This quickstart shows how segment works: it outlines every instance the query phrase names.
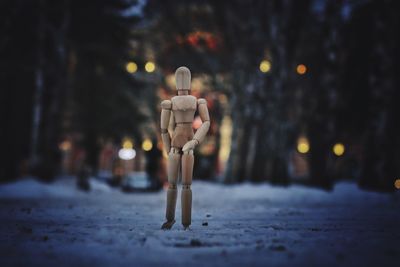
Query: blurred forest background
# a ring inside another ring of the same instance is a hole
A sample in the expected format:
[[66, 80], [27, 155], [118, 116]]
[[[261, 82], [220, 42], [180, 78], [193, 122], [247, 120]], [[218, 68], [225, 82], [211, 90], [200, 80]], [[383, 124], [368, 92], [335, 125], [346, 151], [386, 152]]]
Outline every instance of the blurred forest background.
[[[251, 1], [139, 0], [57, 0], [0, 0], [0, 32], [1, 144], [2, 152], [0, 180], [6, 182], [30, 174], [48, 182], [60, 174], [104, 177], [119, 183], [127, 177], [144, 173], [153, 180], [165, 182], [165, 163], [159, 133], [160, 101], [175, 95], [174, 70], [183, 64], [192, 70], [192, 95], [208, 99], [212, 125], [206, 141], [196, 150], [195, 178], [231, 183], [246, 181], [285, 184], [297, 182], [329, 189], [338, 179], [352, 179], [367, 189], [390, 191], [400, 186], [400, 155], [400, 94], [399, 55], [400, 9], [397, 1], [379, 0], [255, 0]], [[192, 126], [196, 129], [202, 123], [197, 116]]]

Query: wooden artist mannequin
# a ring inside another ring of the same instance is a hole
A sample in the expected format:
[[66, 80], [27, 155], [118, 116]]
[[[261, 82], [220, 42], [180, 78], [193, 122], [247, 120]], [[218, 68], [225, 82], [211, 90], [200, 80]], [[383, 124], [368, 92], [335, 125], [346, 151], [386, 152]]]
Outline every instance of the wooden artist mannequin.
[[[191, 188], [194, 159], [193, 151], [196, 146], [203, 141], [210, 127], [210, 121], [206, 99], [196, 99], [196, 97], [189, 95], [191, 82], [191, 74], [189, 69], [185, 67], [179, 67], [176, 71], [175, 76], [178, 95], [169, 100], [162, 101], [161, 105], [162, 109], [161, 114], [161, 134], [163, 143], [168, 155], [168, 179], [169, 185], [167, 193], [166, 218], [166, 222], [162, 225], [162, 229], [170, 229], [175, 222], [175, 211], [177, 196], [177, 182], [180, 169], [182, 180], [181, 207], [182, 205], [182, 224], [186, 230], [191, 224], [192, 193]], [[192, 125], [196, 110], [198, 110], [199, 115], [203, 123], [194, 135]], [[173, 126], [172, 139], [168, 131], [168, 126], [171, 118]]]

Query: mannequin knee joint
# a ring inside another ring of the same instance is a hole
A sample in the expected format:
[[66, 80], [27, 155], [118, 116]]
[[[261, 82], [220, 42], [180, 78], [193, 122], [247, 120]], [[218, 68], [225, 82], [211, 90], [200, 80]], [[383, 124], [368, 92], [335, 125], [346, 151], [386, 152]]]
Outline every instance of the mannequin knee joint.
[[169, 183], [169, 185], [168, 189], [177, 189], [177, 185], [173, 183]]
[[184, 156], [185, 155], [193, 155], [194, 153], [193, 154], [193, 149], [189, 149], [191, 150], [183, 151]]
[[172, 155], [180, 155], [181, 153], [182, 152], [178, 149], [173, 147], [171, 147], [169, 154]]

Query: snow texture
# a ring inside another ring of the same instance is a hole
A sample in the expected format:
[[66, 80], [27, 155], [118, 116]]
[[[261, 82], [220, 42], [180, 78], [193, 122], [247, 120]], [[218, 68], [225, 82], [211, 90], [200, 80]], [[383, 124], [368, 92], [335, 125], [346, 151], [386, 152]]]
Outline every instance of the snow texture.
[[164, 215], [166, 192], [127, 194], [91, 179], [92, 192], [87, 193], [77, 190], [73, 179], [64, 178], [52, 184], [44, 184], [28, 179], [0, 186], [0, 266], [223, 266], [399, 266], [400, 258], [400, 193], [384, 194], [359, 190], [354, 183], [340, 183], [330, 192], [300, 186], [276, 187], [266, 184], [257, 185], [247, 184], [228, 186], [196, 181], [193, 185], [193, 219], [190, 231], [184, 231], [180, 221], [180, 204], [178, 200], [176, 218], [177, 222], [171, 231], [160, 230]]

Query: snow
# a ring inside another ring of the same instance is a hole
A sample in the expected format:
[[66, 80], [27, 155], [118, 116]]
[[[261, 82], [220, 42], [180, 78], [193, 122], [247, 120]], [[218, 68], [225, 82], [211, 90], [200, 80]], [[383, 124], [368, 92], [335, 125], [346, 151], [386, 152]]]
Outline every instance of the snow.
[[0, 266], [170, 266], [372, 266], [397, 266], [400, 259], [400, 234], [398, 230], [400, 221], [400, 192], [390, 194], [362, 191], [353, 183], [338, 183], [332, 192], [296, 185], [288, 187], [277, 187], [266, 184], [255, 185], [251, 184], [225, 185], [196, 181], [193, 185], [193, 221], [190, 231], [184, 231], [180, 223], [180, 204], [178, 200], [176, 218], [177, 222], [171, 231], [161, 231], [160, 227], [164, 219], [165, 192], [126, 194], [115, 188], [111, 188], [91, 178], [92, 191], [88, 193], [77, 190], [74, 179], [66, 177], [51, 184], [44, 184], [31, 179], [27, 179], [9, 184], [0, 185]]
[[[13, 183], [7, 184], [0, 186], [0, 198], [35, 198], [56, 197], [54, 198], [72, 197], [86, 195], [84, 192], [76, 190], [75, 186], [76, 182], [72, 177], [56, 180], [56, 182], [49, 184], [42, 183], [29, 177]], [[91, 194], [95, 194], [99, 192], [111, 192], [110, 187], [105, 184], [94, 179], [90, 179], [90, 185], [92, 189]]]

